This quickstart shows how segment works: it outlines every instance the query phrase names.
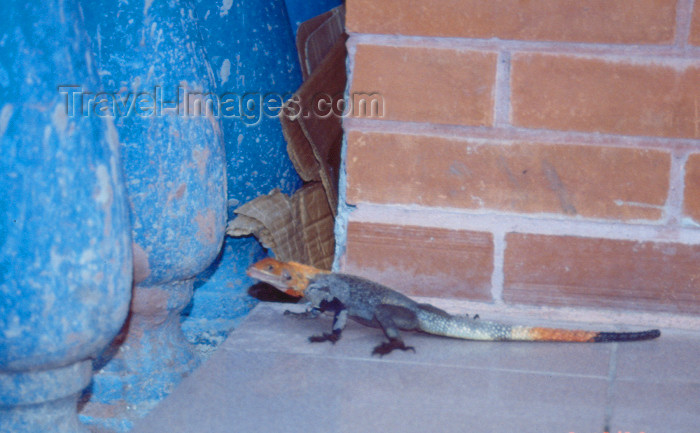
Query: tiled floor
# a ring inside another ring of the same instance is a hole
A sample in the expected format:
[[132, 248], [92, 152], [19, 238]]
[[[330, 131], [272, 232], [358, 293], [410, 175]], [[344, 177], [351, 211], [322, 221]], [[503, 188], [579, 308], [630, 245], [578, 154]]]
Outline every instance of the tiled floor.
[[406, 343], [416, 347], [416, 352], [395, 352], [383, 358], [369, 356], [372, 349], [383, 337], [381, 331], [351, 323], [337, 345], [308, 343], [307, 336], [329, 330], [330, 318], [303, 321], [281, 315], [290, 305], [261, 303], [204, 365], [183, 381], [177, 390], [134, 428], [136, 433], [349, 432], [466, 432], [599, 433], [608, 432], [653, 433], [697, 433], [700, 429], [700, 333], [665, 330], [659, 340], [632, 343], [592, 344], [477, 342], [449, 339], [413, 333], [404, 335]]

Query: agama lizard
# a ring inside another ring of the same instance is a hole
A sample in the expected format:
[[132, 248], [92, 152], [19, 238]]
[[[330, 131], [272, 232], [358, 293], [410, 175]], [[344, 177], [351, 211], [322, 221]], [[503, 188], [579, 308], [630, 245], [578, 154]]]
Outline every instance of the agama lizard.
[[353, 275], [329, 272], [295, 262], [283, 262], [267, 257], [248, 268], [248, 276], [265, 282], [290, 295], [304, 297], [311, 307], [304, 313], [284, 313], [306, 318], [317, 318], [321, 312], [334, 312], [332, 332], [310, 337], [311, 342], [331, 341], [334, 345], [340, 338], [349, 317], [364, 325], [381, 328], [389, 340], [374, 348], [372, 354], [385, 355], [397, 349], [416, 351], [412, 346], [406, 346], [400, 336], [399, 330], [421, 331], [430, 334], [449, 337], [473, 340], [513, 341], [601, 342], [615, 342], [645, 340], [660, 337], [660, 331], [655, 329], [638, 332], [604, 332], [510, 325], [450, 314], [432, 305], [419, 303], [381, 284]]

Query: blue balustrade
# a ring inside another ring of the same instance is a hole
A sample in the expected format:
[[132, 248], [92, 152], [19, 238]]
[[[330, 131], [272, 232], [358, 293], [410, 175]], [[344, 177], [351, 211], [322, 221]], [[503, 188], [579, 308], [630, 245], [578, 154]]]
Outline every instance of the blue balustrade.
[[105, 353], [95, 377], [91, 395], [82, 413], [89, 422], [105, 424], [116, 430], [128, 430], [133, 419], [141, 417], [171, 391], [181, 378], [196, 366], [199, 359], [183, 336], [180, 325], [180, 313], [192, 297], [194, 277], [208, 267], [220, 252], [227, 218], [226, 199], [225, 159], [219, 121], [212, 109], [213, 76], [204, 51], [193, 5], [190, 1], [162, 0], [129, 3], [110, 0], [83, 1], [83, 7], [105, 93], [95, 97], [93, 108], [115, 116], [115, 122], [122, 144], [125, 176], [133, 226], [134, 286], [130, 317], [113, 351]]
[[[301, 84], [301, 75], [295, 44], [283, 0], [239, 0], [225, 1], [195, 0], [195, 7], [204, 45], [215, 77], [217, 93], [223, 102], [227, 97], [239, 103], [234, 110], [222, 112], [220, 117], [226, 149], [229, 217], [235, 217], [233, 210], [239, 205], [276, 188], [290, 195], [301, 186], [301, 181], [288, 157], [276, 106], [280, 106], [286, 96], [291, 95]], [[209, 350], [223, 339], [231, 329], [255, 304], [255, 300], [246, 294], [246, 289], [255, 282], [245, 275], [246, 268], [267, 254], [256, 240], [251, 238], [226, 238], [221, 256], [208, 270], [197, 278], [193, 300], [182, 323], [187, 336], [202, 349]]]
[[93, 358], [117, 334], [128, 312], [132, 277], [131, 239], [127, 205], [121, 172], [118, 137], [111, 119], [78, 115], [70, 110], [70, 103], [61, 86], [99, 87], [78, 4], [72, 0], [48, 0], [41, 2], [3, 1], [0, 25], [0, 431], [17, 433], [88, 432], [77, 418], [76, 405], [79, 394], [90, 382]]
[[[245, 295], [247, 266], [265, 253], [254, 239], [228, 239], [222, 249], [225, 222], [236, 206], [276, 187], [290, 194], [302, 184], [289, 160], [277, 115], [283, 101], [299, 87], [301, 78], [293, 37], [283, 0], [264, 1], [146, 0], [139, 2], [104, 0], [50, 0], [39, 3], [7, 0], [0, 31], [0, 253], [0, 432], [86, 432], [76, 416], [76, 398], [87, 385], [81, 404], [81, 419], [103, 430], [125, 431], [175, 387], [201, 361], [181, 331], [182, 311], [188, 304], [184, 324], [190, 335], [213, 335], [202, 327], [214, 323], [219, 340], [254, 303]], [[222, 111], [226, 96], [239, 103], [234, 111]]]

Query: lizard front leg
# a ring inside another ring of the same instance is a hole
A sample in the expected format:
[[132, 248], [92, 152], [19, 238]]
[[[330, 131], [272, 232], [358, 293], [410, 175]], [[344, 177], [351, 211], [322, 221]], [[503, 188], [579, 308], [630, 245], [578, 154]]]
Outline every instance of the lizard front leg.
[[336, 298], [331, 301], [322, 301], [320, 305], [320, 311], [332, 311], [335, 313], [331, 333], [322, 333], [324, 334], [309, 337], [309, 342], [320, 342], [329, 341], [334, 344], [341, 338], [342, 331], [346, 325], [348, 316], [346, 307]]

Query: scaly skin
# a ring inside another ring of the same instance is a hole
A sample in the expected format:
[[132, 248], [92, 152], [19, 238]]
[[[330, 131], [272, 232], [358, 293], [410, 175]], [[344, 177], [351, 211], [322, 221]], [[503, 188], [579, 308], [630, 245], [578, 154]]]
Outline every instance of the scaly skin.
[[399, 329], [425, 332], [431, 334], [462, 339], [500, 341], [607, 342], [645, 340], [659, 337], [660, 331], [655, 329], [639, 332], [602, 332], [508, 325], [496, 322], [484, 321], [466, 316], [455, 316], [429, 304], [421, 304], [381, 284], [356, 276], [326, 271], [294, 262], [281, 262], [271, 258], [267, 258], [250, 266], [247, 275], [265, 282], [290, 295], [304, 297], [311, 307], [305, 314], [285, 313], [314, 319], [323, 311], [331, 311], [335, 314], [331, 333], [310, 337], [311, 342], [330, 341], [334, 343], [339, 340], [348, 317], [368, 326], [381, 327], [390, 341], [381, 344], [374, 349], [373, 354], [384, 355], [396, 349], [415, 350], [409, 346], [405, 346], [399, 335]]

